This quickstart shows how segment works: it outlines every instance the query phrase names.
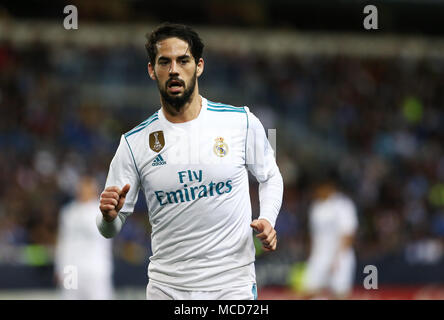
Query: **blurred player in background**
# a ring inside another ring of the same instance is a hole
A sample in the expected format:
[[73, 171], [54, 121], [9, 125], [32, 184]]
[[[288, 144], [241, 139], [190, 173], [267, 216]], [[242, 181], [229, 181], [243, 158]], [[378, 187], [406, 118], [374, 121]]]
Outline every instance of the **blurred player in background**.
[[[59, 218], [58, 236], [55, 255], [55, 271], [58, 284], [62, 292], [62, 299], [76, 299], [87, 300], [94, 299], [107, 300], [113, 298], [112, 270], [112, 241], [104, 238], [99, 233], [95, 224], [99, 204], [98, 197], [98, 186], [94, 178], [90, 176], [84, 176], [79, 179], [76, 191], [76, 199], [62, 208]], [[72, 277], [69, 279], [70, 285], [66, 282], [67, 277]], [[73, 277], [78, 277], [72, 283]]]
[[[149, 219], [152, 226], [152, 252], [148, 272], [147, 299], [256, 299], [255, 252], [252, 234], [252, 228], [259, 232], [258, 236], [267, 252], [276, 249], [277, 239], [274, 227], [282, 201], [283, 181], [262, 124], [246, 107], [238, 107], [210, 101], [200, 95], [197, 78], [203, 73], [204, 62], [202, 58], [203, 44], [197, 33], [187, 26], [171, 24], [164, 24], [152, 32], [146, 45], [149, 57], [148, 70], [150, 77], [156, 81], [160, 94], [161, 108], [138, 126], [121, 137], [120, 144], [111, 163], [105, 189], [102, 193], [100, 207], [102, 214], [98, 215], [97, 224], [100, 231], [105, 237], [112, 237], [120, 230], [128, 215], [132, 213], [140, 189], [144, 190], [149, 212]], [[248, 170], [256, 177], [260, 184], [260, 217], [252, 222], [252, 215], [249, 191]]]
[[338, 179], [336, 174], [330, 174], [316, 185], [314, 189], [314, 200], [309, 211], [309, 228], [311, 239], [310, 255], [308, 261], [304, 284], [306, 298], [315, 298], [328, 297], [334, 299], [346, 299], [350, 294], [354, 280], [356, 260], [353, 245], [354, 239], [358, 224], [356, 209], [353, 201], [338, 189]]

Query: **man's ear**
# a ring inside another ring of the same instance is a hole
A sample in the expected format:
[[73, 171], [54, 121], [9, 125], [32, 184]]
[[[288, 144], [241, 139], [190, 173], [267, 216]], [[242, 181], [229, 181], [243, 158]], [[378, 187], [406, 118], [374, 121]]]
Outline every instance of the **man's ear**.
[[149, 62], [148, 65], [148, 73], [150, 77], [152, 80], [156, 80], [156, 78], [153, 65]]
[[204, 69], [204, 62], [203, 58], [200, 58], [197, 65], [197, 77], [198, 77], [203, 73]]

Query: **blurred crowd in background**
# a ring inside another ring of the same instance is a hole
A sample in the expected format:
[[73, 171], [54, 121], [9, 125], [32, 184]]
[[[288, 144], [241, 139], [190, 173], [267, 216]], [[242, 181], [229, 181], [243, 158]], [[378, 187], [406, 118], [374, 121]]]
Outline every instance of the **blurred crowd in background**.
[[[355, 246], [359, 260], [402, 251], [411, 263], [432, 263], [442, 259], [444, 252], [444, 108], [444, 59], [391, 57], [387, 58], [360, 58], [347, 56], [293, 55], [274, 57], [259, 54], [221, 53], [208, 50], [204, 52], [205, 71], [200, 80], [201, 94], [211, 100], [236, 105], [247, 105], [262, 121], [266, 129], [276, 129], [276, 155], [285, 183], [284, 202], [276, 225], [280, 249], [275, 255], [289, 255], [298, 260], [307, 256], [307, 217], [311, 196], [312, 181], [333, 167], [337, 170], [343, 189], [356, 203], [359, 216], [359, 230]], [[71, 43], [49, 46], [37, 42], [20, 47], [6, 41], [0, 44], [0, 263], [46, 264], [51, 262], [51, 248], [55, 245], [60, 208], [73, 198], [79, 174], [90, 173], [104, 186], [109, 164], [118, 144], [120, 136], [147, 118], [160, 107], [155, 83], [149, 79], [146, 69], [147, 59], [143, 46], [99, 46], [81, 47]], [[143, 196], [139, 198], [136, 210], [114, 242], [115, 256], [135, 264], [145, 263], [150, 253], [149, 224]], [[257, 186], [252, 180], [251, 187], [254, 215], [258, 214]]]

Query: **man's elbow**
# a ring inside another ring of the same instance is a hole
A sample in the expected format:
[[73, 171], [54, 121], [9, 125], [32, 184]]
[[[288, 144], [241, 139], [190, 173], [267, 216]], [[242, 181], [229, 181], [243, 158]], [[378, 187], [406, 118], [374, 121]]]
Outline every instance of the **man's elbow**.
[[102, 236], [107, 239], [111, 239], [116, 235], [110, 234], [103, 234], [101, 233]]
[[104, 238], [109, 239], [113, 238], [116, 234], [116, 232], [111, 232], [108, 230], [109, 231], [102, 230], [98, 225], [98, 230], [99, 232]]

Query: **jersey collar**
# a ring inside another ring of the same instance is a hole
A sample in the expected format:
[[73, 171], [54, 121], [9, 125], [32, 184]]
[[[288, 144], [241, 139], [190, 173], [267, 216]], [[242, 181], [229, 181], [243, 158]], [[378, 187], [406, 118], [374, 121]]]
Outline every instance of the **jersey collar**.
[[193, 125], [203, 121], [204, 118], [207, 111], [207, 99], [201, 96], [200, 96], [202, 100], [202, 106], [198, 116], [194, 119], [186, 122], [180, 123], [175, 123], [171, 122], [165, 118], [162, 108], [159, 109], [158, 114], [159, 120], [165, 125], [172, 128], [187, 128]]

